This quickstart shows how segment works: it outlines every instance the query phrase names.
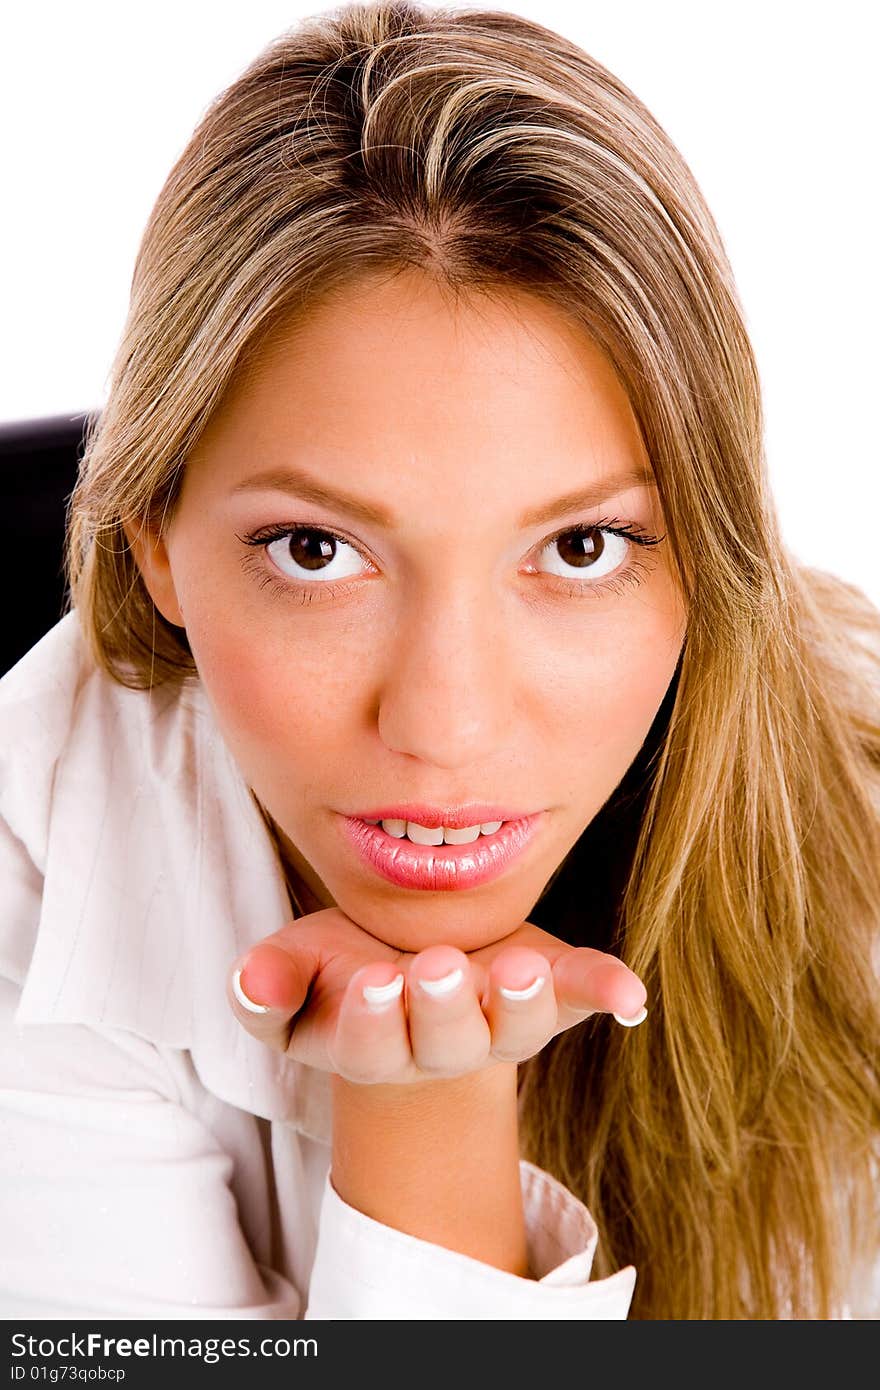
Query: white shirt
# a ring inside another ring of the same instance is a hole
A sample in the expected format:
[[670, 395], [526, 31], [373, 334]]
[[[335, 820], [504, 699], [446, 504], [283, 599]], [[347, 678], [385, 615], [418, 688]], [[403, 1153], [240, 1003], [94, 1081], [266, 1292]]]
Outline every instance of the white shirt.
[[603, 1280], [589, 1280], [598, 1231], [585, 1206], [552, 1176], [524, 1160], [520, 1165], [532, 1279], [526, 1279], [383, 1225], [342, 1201], [331, 1183], [330, 1076], [270, 1050], [247, 1035], [228, 1008], [224, 981], [235, 957], [292, 918], [283, 873], [255, 800], [221, 736], [198, 678], [149, 692], [127, 690], [98, 669], [88, 654], [76, 612], [70, 612], [0, 682], [0, 1317], [7, 1319], [625, 1319], [637, 1276], [632, 1265]]

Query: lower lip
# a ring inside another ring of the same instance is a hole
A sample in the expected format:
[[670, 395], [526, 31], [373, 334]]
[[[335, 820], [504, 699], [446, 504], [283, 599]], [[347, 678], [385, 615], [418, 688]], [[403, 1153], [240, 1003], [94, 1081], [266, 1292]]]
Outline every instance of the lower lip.
[[343, 817], [343, 823], [350, 841], [366, 863], [387, 880], [400, 887], [440, 892], [477, 887], [498, 877], [524, 852], [533, 839], [543, 812], [508, 823], [490, 836], [480, 835], [476, 841], [463, 845], [419, 846], [405, 838], [398, 839], [387, 834], [380, 825], [372, 825], [353, 817]]

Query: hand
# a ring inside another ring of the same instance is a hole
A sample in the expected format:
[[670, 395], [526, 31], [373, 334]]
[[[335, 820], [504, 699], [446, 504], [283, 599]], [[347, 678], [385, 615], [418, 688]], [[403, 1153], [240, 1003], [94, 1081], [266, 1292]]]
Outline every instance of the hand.
[[[415, 954], [399, 951], [366, 932], [336, 907], [301, 917], [265, 938], [235, 963], [227, 987], [229, 1002], [240, 1023], [258, 1040], [308, 1065], [362, 1084], [419, 1082], [475, 1072], [500, 1061], [520, 1063], [541, 1050], [553, 1037], [599, 1011], [612, 1011], [622, 1021], [636, 1020], [646, 1000], [645, 986], [618, 958], [591, 948], [570, 946], [527, 921], [504, 939], [469, 953], [447, 945], [433, 945]], [[426, 993], [420, 981], [436, 981], [460, 971], [457, 986], [441, 994]], [[238, 1001], [232, 982], [241, 968], [240, 987], [251, 1001], [268, 1007], [266, 1012], [253, 1012]], [[379, 1002], [371, 1005], [362, 993], [364, 985], [380, 991]], [[501, 987], [525, 992], [522, 998], [506, 999]], [[397, 981], [399, 992], [386, 988]]]

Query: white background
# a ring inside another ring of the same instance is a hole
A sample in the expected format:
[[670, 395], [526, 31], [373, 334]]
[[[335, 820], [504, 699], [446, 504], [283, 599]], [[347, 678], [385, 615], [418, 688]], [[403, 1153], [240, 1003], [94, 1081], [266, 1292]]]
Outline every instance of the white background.
[[[566, 34], [611, 69], [644, 101], [680, 148], [707, 197], [733, 265], [763, 380], [770, 475], [787, 543], [800, 558], [858, 584], [880, 607], [880, 462], [876, 440], [878, 291], [877, 156], [875, 4], [870, 0], [838, 0], [832, 5], [776, 0], [700, 3], [695, 0], [517, 0], [483, 7], [514, 11]], [[0, 259], [3, 329], [0, 339], [0, 422], [85, 411], [104, 404], [109, 367], [124, 320], [132, 268], [145, 221], [163, 182], [209, 101], [278, 33], [329, 4], [255, 0], [229, 5], [203, 0], [81, 1], [6, 5], [0, 25], [0, 134], [3, 177]]]

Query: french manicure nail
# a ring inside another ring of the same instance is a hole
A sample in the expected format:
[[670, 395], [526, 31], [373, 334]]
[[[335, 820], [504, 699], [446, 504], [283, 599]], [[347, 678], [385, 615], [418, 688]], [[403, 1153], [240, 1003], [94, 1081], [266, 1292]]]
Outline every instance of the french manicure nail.
[[247, 1010], [253, 1013], [262, 1014], [270, 1011], [269, 1006], [258, 1004], [249, 998], [245, 993], [241, 984], [242, 967], [235, 970], [232, 977], [232, 986], [234, 995], [240, 1004]]
[[433, 997], [439, 997], [449, 995], [458, 987], [463, 977], [463, 970], [459, 967], [454, 969], [445, 976], [435, 980], [419, 978], [418, 983], [423, 990]]
[[626, 1027], [633, 1027], [638, 1025], [644, 1021], [647, 1016], [647, 1009], [644, 1005], [641, 1010], [634, 1016], [630, 1018], [626, 1018], [614, 1012], [613, 1016], [617, 1022]]
[[499, 992], [506, 998], [512, 1000], [527, 1000], [535, 997], [542, 987], [545, 982], [546, 976], [538, 976], [530, 985], [522, 989], [517, 990], [502, 986], [499, 986]]
[[371, 1008], [381, 1008], [399, 996], [402, 992], [404, 980], [403, 974], [399, 973], [392, 981], [385, 985], [377, 986], [363, 985], [362, 990], [363, 998]]

